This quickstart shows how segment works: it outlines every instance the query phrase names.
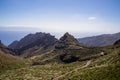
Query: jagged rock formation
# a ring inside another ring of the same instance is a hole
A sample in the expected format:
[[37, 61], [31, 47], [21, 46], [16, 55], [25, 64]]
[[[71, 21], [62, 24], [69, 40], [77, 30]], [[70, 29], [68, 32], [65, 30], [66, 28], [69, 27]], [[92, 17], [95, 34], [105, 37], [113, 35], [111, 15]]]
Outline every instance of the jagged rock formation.
[[9, 45], [10, 48], [17, 49], [23, 48], [29, 45], [30, 46], [32, 47], [36, 45], [42, 45], [40, 46], [46, 45], [50, 45], [54, 44], [54, 43], [57, 39], [53, 36], [49, 35], [51, 34], [39, 32], [35, 34], [29, 34], [23, 38], [19, 41], [15, 41]]
[[66, 33], [62, 36], [64, 37], [61, 37], [57, 44], [56, 43], [54, 53], [59, 54], [59, 57], [57, 54], [57, 56], [61, 61], [65, 63], [69, 63], [77, 61], [84, 61], [97, 58], [98, 57], [102, 55], [98, 54], [102, 51], [104, 51], [100, 48], [94, 47], [88, 47], [84, 46], [77, 41], [73, 36], [68, 33]]
[[32, 56], [35, 55], [45, 53], [47, 51], [51, 50], [56, 42], [57, 40], [55, 37], [47, 33], [42, 33], [41, 32], [34, 34], [30, 34], [26, 36], [19, 41], [14, 41], [11, 45], [10, 43], [9, 47], [14, 49], [17, 55], [24, 55], [24, 57]]
[[71, 36], [68, 32], [66, 33], [60, 38], [55, 46], [55, 50], [57, 54], [61, 54], [59, 55], [59, 59], [63, 62], [68, 63], [76, 61], [79, 59], [75, 54], [79, 52], [78, 51], [82, 49], [83, 48], [79, 43], [77, 40], [78, 39], [75, 39], [72, 35]]
[[55, 47], [56, 49], [60, 49], [67, 48], [71, 46], [79, 46], [79, 42], [76, 40], [78, 39], [76, 39], [71, 35], [67, 32], [68, 33], [66, 33], [62, 36], [58, 42]]
[[65, 63], [69, 63], [74, 62], [79, 60], [79, 57], [76, 55], [81, 53], [78, 51], [81, 51], [83, 49], [84, 49], [82, 45], [80, 44], [79, 43], [74, 37], [67, 32], [67, 33], [64, 34], [56, 43], [53, 50], [46, 53], [39, 55], [43, 57], [39, 58], [38, 56], [37, 60], [39, 61], [34, 62], [33, 65], [38, 64], [38, 65], [42, 63], [47, 64], [45, 63], [54, 62], [62, 63], [60, 62]]

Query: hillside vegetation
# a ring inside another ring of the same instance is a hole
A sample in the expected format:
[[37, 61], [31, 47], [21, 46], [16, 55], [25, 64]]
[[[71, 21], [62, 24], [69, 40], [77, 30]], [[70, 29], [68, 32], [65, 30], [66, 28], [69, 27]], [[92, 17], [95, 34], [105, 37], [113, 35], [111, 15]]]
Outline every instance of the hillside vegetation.
[[[113, 45], [104, 47], [86, 47], [78, 43], [74, 37], [73, 37], [67, 33], [56, 43], [56, 44], [54, 49], [44, 53], [44, 54], [35, 55], [27, 58], [24, 60], [27, 60], [28, 65], [13, 69], [9, 70], [4, 71], [6, 72], [1, 73], [0, 78], [2, 80], [120, 80], [120, 52], [119, 41], [115, 41], [117, 42]], [[4, 57], [3, 60], [5, 59]], [[16, 59], [15, 61], [17, 61]], [[13, 64], [12, 66], [14, 66]], [[8, 59], [9, 61], [9, 58]]]
[[[89, 60], [87, 61], [75, 62], [67, 64], [61, 63], [51, 63], [43, 65], [37, 65], [31, 66], [33, 65], [24, 67], [18, 69], [10, 70], [5, 73], [1, 75], [0, 76], [1, 80], [9, 80], [7, 79], [12, 80], [52, 80], [57, 78], [59, 80], [79, 80], [77, 79], [82, 80], [118, 80], [120, 79], [119, 75], [120, 77], [120, 48], [116, 48], [118, 49], [114, 49], [114, 52], [113, 49], [106, 49], [107, 53], [108, 52], [107, 54], [96, 59], [93, 59], [89, 65], [83, 68], [82, 67], [86, 65], [86, 64]], [[70, 73], [69, 72], [73, 71], [74, 72]], [[63, 75], [62, 77], [58, 77], [62, 75]], [[64, 74], [68, 73], [67, 75]], [[75, 70], [76, 69], [78, 70]]]
[[26, 64], [24, 59], [23, 61], [23, 59], [13, 55], [11, 54], [15, 54], [11, 51], [12, 50], [2, 44], [1, 42], [0, 45], [0, 74], [1, 74], [6, 71], [9, 70], [16, 69], [21, 67], [25, 65]]

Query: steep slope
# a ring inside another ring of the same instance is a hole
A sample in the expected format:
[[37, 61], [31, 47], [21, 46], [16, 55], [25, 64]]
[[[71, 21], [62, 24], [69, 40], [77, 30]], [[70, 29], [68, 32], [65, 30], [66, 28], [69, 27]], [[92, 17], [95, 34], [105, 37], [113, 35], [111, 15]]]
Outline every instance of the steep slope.
[[43, 33], [40, 32], [35, 34], [30, 34], [26, 36], [19, 41], [16, 42], [16, 41], [9, 45], [9, 47], [14, 49], [17, 55], [22, 55], [23, 57], [27, 57], [40, 54], [44, 53], [52, 49], [57, 40], [55, 37], [50, 35], [51, 34]]
[[2, 43], [0, 39], [0, 50], [5, 53], [8, 54], [10, 54], [15, 55], [15, 54], [12, 49], [9, 48]]
[[8, 53], [6, 53], [1, 50], [0, 51], [0, 69], [5, 68], [9, 68], [10, 64], [12, 67], [12, 64], [17, 63], [19, 59], [16, 57]]
[[76, 40], [72, 35], [71, 36], [68, 32], [64, 34], [57, 43], [55, 47], [56, 49], [59, 48], [57, 49], [62, 48], [66, 48], [72, 46], [79, 46], [80, 45], [78, 41], [77, 42], [77, 38]]
[[114, 46], [118, 48], [120, 47], [120, 39], [118, 40], [114, 43]]
[[13, 49], [16, 49], [19, 42], [20, 41], [15, 40], [17, 41], [13, 41], [10, 45], [7, 46]]
[[72, 35], [67, 32], [60, 38], [60, 41], [64, 43], [66, 45], [79, 45], [79, 41], [78, 43], [77, 39], [75, 39]]
[[0, 73], [5, 72], [3, 71], [10, 69], [8, 70], [20, 67], [22, 64], [23, 66], [23, 62], [22, 59], [21, 59], [17, 57], [12, 55], [13, 54], [15, 54], [10, 50], [12, 49], [10, 49], [4, 45], [0, 42]]
[[119, 39], [120, 39], [120, 31], [119, 33], [111, 34], [107, 34], [96, 36], [83, 38], [78, 38], [78, 40], [79, 42], [85, 44], [83, 45], [92, 46], [104, 46], [111, 45], [116, 41]]
[[[39, 32], [34, 34], [29, 34], [23, 38], [19, 41], [15, 41], [9, 45], [10, 48], [17, 49], [23, 48], [29, 45], [30, 46], [32, 47], [36, 45], [47, 45], [51, 44], [49, 45], [55, 44], [53, 43], [57, 40], [56, 39], [55, 37], [50, 35], [51, 34]], [[45, 42], [46, 40], [47, 42], [48, 43]]]

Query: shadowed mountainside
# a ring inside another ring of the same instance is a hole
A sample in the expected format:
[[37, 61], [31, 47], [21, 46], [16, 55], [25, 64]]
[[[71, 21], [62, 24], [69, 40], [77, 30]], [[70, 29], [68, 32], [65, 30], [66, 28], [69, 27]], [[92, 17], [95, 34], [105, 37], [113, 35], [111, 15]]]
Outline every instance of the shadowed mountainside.
[[31, 56], [37, 54], [45, 53], [47, 51], [51, 50], [51, 47], [52, 49], [57, 40], [55, 37], [50, 35], [51, 34], [43, 33], [40, 32], [35, 34], [30, 34], [26, 36], [19, 41], [15, 41], [11, 44], [8, 46], [13, 49], [14, 49], [17, 55], [23, 55], [25, 57]]

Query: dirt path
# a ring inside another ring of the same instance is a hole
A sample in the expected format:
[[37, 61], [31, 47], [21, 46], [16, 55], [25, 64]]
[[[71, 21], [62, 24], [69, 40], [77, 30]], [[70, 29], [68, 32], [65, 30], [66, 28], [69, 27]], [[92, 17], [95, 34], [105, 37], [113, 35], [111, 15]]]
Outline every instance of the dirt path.
[[80, 69], [87, 67], [91, 64], [92, 60], [89, 60], [85, 65], [79, 68], [77, 68], [71, 71], [59, 76], [53, 79], [54, 80], [58, 80], [63, 77], [66, 76], [67, 76], [67, 75], [79, 70]]
[[87, 64], [81, 67], [82, 68], [83, 68], [87, 67], [91, 64], [92, 60], [90, 60], [86, 63]]

